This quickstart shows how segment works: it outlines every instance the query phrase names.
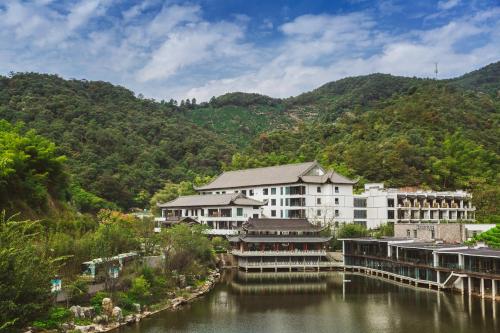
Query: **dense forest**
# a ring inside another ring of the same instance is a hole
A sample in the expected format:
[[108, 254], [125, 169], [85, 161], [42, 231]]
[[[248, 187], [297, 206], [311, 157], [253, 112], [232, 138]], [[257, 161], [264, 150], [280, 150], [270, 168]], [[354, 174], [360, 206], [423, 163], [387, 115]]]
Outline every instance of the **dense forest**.
[[[230, 93], [199, 104], [195, 100], [159, 102], [134, 95], [130, 90], [107, 83], [78, 80], [65, 80], [57, 76], [32, 73], [13, 73], [7, 77], [0, 77], [0, 118], [12, 124], [3, 123], [2, 129], [35, 136], [31, 130], [55, 143], [54, 149], [67, 160], [63, 178], [68, 188], [64, 194], [53, 185], [48, 185], [48, 191], [64, 197], [82, 211], [96, 212], [100, 208], [121, 208], [146, 207], [153, 194], [166, 185], [200, 181], [224, 170], [314, 160], [351, 177], [358, 177], [360, 186], [367, 181], [385, 181], [388, 186], [414, 185], [438, 190], [461, 188], [474, 191], [478, 205], [483, 208], [484, 215], [498, 215], [499, 154], [500, 63], [496, 63], [452, 80], [432, 80], [377, 74], [348, 78], [326, 84], [310, 92], [286, 99], [277, 99], [256, 94]], [[17, 193], [21, 199], [23, 194], [5, 187], [2, 208], [12, 209]]]

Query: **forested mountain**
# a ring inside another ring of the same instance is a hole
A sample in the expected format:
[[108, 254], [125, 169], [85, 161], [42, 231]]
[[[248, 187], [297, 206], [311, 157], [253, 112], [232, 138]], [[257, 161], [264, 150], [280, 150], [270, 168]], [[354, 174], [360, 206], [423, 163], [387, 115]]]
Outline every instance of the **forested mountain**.
[[108, 83], [71, 80], [64, 80], [54, 75], [27, 73], [0, 78], [0, 118], [12, 122], [24, 122], [27, 128], [35, 129], [38, 133], [56, 142], [60, 150], [67, 158], [74, 181], [86, 190], [126, 208], [145, 205], [151, 194], [167, 180], [176, 181], [193, 178], [197, 174], [213, 174], [220, 171], [222, 162], [229, 159], [233, 151], [232, 145], [222, 141], [217, 135], [190, 122], [186, 122], [178, 110], [171, 105], [135, 97], [131, 91]]
[[12, 123], [23, 121], [27, 129], [33, 129], [54, 141], [68, 160], [71, 183], [85, 193], [90, 192], [117, 204], [124, 209], [136, 206], [143, 207], [154, 192], [166, 182], [193, 181], [197, 175], [213, 175], [223, 170], [317, 159], [322, 163], [352, 177], [360, 177], [361, 181], [385, 181], [391, 186], [416, 185], [438, 189], [464, 188], [475, 190], [477, 201], [483, 201], [490, 211], [498, 206], [499, 157], [500, 63], [496, 63], [453, 80], [437, 80], [410, 78], [379, 74], [347, 78], [326, 84], [310, 92], [286, 99], [277, 99], [256, 94], [230, 93], [199, 104], [194, 101], [158, 102], [137, 97], [127, 89], [106, 83], [62, 79], [53, 75], [22, 73], [0, 78], [0, 117]]

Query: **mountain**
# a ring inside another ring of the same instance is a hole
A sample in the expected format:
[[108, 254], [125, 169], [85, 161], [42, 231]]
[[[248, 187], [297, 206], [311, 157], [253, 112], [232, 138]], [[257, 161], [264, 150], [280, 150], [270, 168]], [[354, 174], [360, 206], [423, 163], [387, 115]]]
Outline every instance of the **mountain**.
[[167, 104], [138, 98], [129, 90], [103, 82], [92, 82], [81, 80], [64, 80], [58, 76], [32, 73], [21, 73], [8, 77], [0, 77], [0, 118], [12, 123], [20, 122], [56, 143], [63, 154], [67, 156], [70, 169], [76, 182], [85, 189], [124, 208], [145, 205], [150, 195], [163, 185], [166, 180], [177, 181], [193, 178], [198, 174], [214, 174], [221, 169], [222, 162], [229, 160], [234, 150], [233, 145], [224, 141], [216, 134], [184, 119], [180, 110]]
[[352, 77], [328, 83], [310, 92], [286, 99], [277, 99], [257, 94], [229, 93], [199, 104], [194, 101], [162, 102], [139, 98], [127, 89], [107, 83], [81, 80], [65, 80], [54, 75], [20, 73], [0, 78], [0, 117], [12, 123], [19, 121], [55, 142], [67, 159], [72, 179], [83, 189], [126, 208], [145, 205], [151, 195], [166, 182], [192, 181], [199, 175], [214, 175], [222, 170], [302, 161], [315, 159], [352, 177], [360, 177], [361, 181], [385, 181], [391, 186], [416, 185], [438, 189], [460, 188], [479, 189], [498, 180], [500, 145], [499, 115], [500, 98], [497, 92], [500, 88], [499, 62], [455, 79], [439, 80], [411, 78], [380, 74]]
[[449, 82], [454, 85], [467, 89], [487, 93], [493, 96], [500, 97], [500, 89], [499, 85], [500, 71], [500, 62], [496, 62], [486, 66], [480, 69], [466, 74], [455, 79], [450, 80]]

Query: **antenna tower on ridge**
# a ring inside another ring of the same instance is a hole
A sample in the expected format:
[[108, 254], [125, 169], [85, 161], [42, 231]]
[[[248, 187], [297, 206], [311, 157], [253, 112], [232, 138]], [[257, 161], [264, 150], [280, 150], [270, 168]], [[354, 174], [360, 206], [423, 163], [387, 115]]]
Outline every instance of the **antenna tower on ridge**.
[[438, 62], [435, 62], [435, 71], [434, 69], [435, 76], [436, 81], [438, 77]]

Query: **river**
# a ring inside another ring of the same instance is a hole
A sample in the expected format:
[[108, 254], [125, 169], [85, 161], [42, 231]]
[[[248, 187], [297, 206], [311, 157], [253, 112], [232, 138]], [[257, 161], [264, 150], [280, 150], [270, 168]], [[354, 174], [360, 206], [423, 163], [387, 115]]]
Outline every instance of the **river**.
[[464, 332], [483, 333], [500, 332], [500, 304], [490, 300], [405, 286], [371, 277], [349, 273], [284, 273], [279, 276], [227, 272], [220, 283], [206, 296], [175, 312], [165, 311], [146, 319], [134, 326], [121, 329], [121, 333], [161, 333], [165, 332], [224, 333], [270, 332], [307, 333], [335, 332], [348, 333], [400, 332], [407, 333], [460, 333]]

